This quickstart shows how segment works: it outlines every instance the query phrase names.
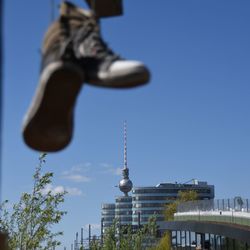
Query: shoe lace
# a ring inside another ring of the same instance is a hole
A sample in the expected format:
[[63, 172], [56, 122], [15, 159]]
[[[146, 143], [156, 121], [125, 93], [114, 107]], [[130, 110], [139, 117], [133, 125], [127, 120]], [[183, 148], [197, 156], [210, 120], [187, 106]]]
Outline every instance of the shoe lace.
[[115, 58], [120, 57], [114, 53], [109, 47], [107, 43], [103, 41], [103, 40], [100, 35], [99, 31], [94, 31], [92, 35], [92, 44], [91, 48], [95, 54], [99, 57], [103, 57], [107, 58], [108, 57], [112, 59], [113, 58]]
[[78, 44], [83, 43], [81, 42], [87, 41], [88, 45], [87, 45], [89, 50], [90, 50], [91, 55], [93, 55], [98, 58], [102, 59], [103, 58], [108, 59], [112, 61], [117, 59], [121, 57], [120, 56], [116, 54], [111, 50], [106, 42], [104, 42], [102, 38], [100, 33], [99, 28], [96, 23], [91, 20], [82, 27], [79, 31], [76, 39]]

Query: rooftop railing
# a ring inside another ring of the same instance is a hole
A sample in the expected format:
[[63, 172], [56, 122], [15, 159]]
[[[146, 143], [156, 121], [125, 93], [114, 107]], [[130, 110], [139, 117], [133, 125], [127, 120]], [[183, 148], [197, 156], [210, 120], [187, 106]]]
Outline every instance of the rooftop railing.
[[250, 213], [250, 200], [248, 199], [244, 199], [240, 197], [236, 197], [232, 199], [226, 199], [206, 200], [200, 200], [184, 202], [179, 204], [177, 208], [177, 213], [189, 212], [198, 211], [230, 211], [245, 212]]

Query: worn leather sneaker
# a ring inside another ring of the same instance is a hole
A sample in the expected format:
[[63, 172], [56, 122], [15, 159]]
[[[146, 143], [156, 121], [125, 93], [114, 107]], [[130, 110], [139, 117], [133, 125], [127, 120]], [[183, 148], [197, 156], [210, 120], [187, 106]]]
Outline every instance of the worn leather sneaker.
[[120, 88], [127, 88], [139, 86], [147, 83], [150, 78], [150, 73], [146, 66], [141, 62], [122, 59], [111, 50], [103, 40], [100, 31], [100, 26], [93, 13], [89, 11], [80, 8], [68, 2], [64, 2], [61, 6], [61, 16], [69, 19], [78, 17], [78, 20], [82, 20], [81, 26], [76, 29], [72, 38], [74, 46], [74, 52], [76, 57], [79, 61], [79, 63], [85, 72], [85, 81], [90, 84], [103, 87]]
[[51, 25], [45, 36], [42, 53], [42, 67], [40, 79], [36, 92], [30, 107], [24, 119], [23, 132], [23, 137], [27, 145], [36, 150], [46, 152], [52, 152], [60, 150], [67, 146], [72, 137], [73, 129], [73, 121], [74, 107], [78, 95], [84, 81], [84, 72], [79, 66], [74, 55], [72, 46], [69, 38], [71, 34], [67, 20], [60, 19]]

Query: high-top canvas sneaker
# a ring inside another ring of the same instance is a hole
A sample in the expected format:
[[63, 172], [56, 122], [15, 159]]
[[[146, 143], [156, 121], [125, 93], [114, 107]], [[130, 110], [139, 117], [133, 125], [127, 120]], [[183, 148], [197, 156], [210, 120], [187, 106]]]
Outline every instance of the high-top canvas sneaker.
[[149, 71], [143, 63], [136, 61], [124, 60], [114, 53], [106, 44], [103, 40], [100, 31], [99, 23], [95, 18], [92, 12], [79, 8], [68, 2], [64, 2], [61, 6], [61, 16], [69, 19], [77, 17], [82, 21], [81, 27], [75, 30], [73, 37], [74, 50], [76, 58], [78, 59], [80, 64], [85, 72], [85, 81], [90, 84], [98, 86], [116, 88], [125, 88], [134, 87], [145, 84], [149, 81], [150, 75]]
[[[84, 81], [84, 72], [79, 66], [74, 55], [70, 37], [72, 32], [69, 24], [67, 20], [60, 18], [49, 27], [44, 39], [42, 53], [42, 63], [40, 79], [37, 90], [30, 107], [24, 119], [23, 132], [24, 139], [27, 145], [36, 150], [46, 152], [51, 152], [63, 149], [71, 140], [73, 131], [73, 120], [74, 106], [79, 92]], [[70, 19], [74, 22], [74, 17]]]

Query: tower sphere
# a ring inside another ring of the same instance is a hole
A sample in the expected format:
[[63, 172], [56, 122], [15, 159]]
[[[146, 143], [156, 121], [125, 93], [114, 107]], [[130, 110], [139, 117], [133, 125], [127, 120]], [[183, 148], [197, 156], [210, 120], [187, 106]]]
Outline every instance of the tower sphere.
[[124, 193], [125, 193], [126, 196], [128, 192], [130, 192], [133, 186], [132, 181], [129, 179], [122, 179], [119, 183], [119, 189]]

